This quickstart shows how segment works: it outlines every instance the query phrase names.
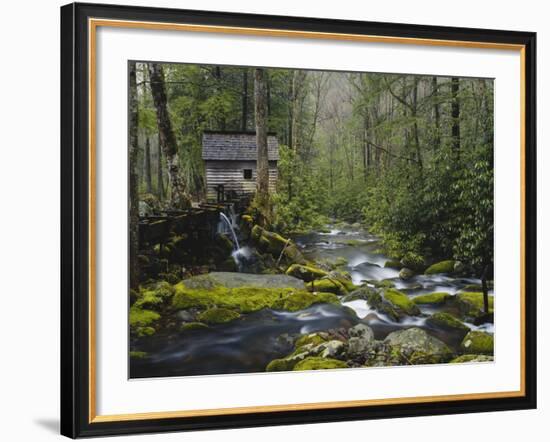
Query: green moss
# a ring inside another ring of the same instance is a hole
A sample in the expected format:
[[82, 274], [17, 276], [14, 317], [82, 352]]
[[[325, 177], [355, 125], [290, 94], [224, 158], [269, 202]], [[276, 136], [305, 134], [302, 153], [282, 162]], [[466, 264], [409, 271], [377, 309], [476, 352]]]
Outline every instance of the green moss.
[[334, 266], [336, 267], [340, 267], [344, 266], [348, 264], [348, 260], [346, 258], [342, 257], [338, 257], [334, 262]]
[[323, 303], [340, 304], [338, 299], [333, 293], [319, 293], [315, 294], [303, 291], [297, 291], [287, 296], [277, 300], [272, 304], [271, 308], [278, 310], [296, 311], [304, 309], [314, 304]]
[[461, 344], [461, 349], [466, 352], [476, 354], [488, 354], [492, 355], [494, 350], [494, 339], [493, 335], [485, 332], [477, 331], [470, 331], [463, 340]]
[[293, 264], [287, 269], [286, 274], [303, 280], [307, 282], [329, 275], [327, 274], [329, 273], [313, 266], [309, 266], [297, 264]]
[[347, 290], [343, 284], [339, 281], [335, 279], [329, 278], [319, 279], [311, 282], [306, 285], [308, 289], [316, 292], [333, 293], [337, 295], [343, 295], [347, 294]]
[[234, 320], [240, 317], [240, 314], [236, 311], [225, 308], [221, 308], [215, 307], [216, 308], [211, 308], [201, 313], [198, 317], [199, 321], [208, 324], [220, 324], [229, 322]]
[[193, 307], [205, 308], [220, 307], [227, 308], [242, 313], [248, 313], [267, 308], [296, 311], [316, 303], [338, 303], [338, 298], [332, 294], [326, 293], [313, 294], [300, 289], [290, 288], [239, 287], [231, 288], [213, 285], [206, 289], [200, 288], [194, 289], [186, 287], [182, 282], [175, 286], [175, 293], [172, 305], [178, 309], [185, 309]]
[[295, 344], [295, 348], [297, 349], [305, 345], [312, 344], [315, 346], [327, 341], [318, 334], [310, 334], [308, 335], [304, 335], [299, 338], [296, 342]]
[[160, 282], [149, 285], [145, 287], [140, 287], [135, 304], [135, 307], [146, 309], [158, 309], [161, 304], [168, 302], [174, 293], [174, 289], [172, 285], [165, 281], [160, 281]]
[[209, 329], [208, 325], [202, 322], [189, 322], [187, 323], [183, 323], [180, 328], [183, 331], [187, 331], [201, 329]]
[[425, 272], [427, 275], [443, 273], [452, 273], [454, 272], [454, 268], [456, 261], [452, 260], [446, 260], [434, 264], [427, 268]]
[[420, 314], [420, 311], [416, 304], [405, 294], [394, 289], [386, 289], [384, 292], [384, 298], [392, 304], [396, 308], [408, 315], [416, 315]]
[[130, 308], [129, 321], [131, 327], [144, 326], [148, 326], [152, 324], [152, 323], [160, 318], [160, 315], [154, 311], [146, 310], [136, 306], [133, 306]]
[[156, 332], [155, 328], [148, 326], [143, 327], [139, 326], [132, 329], [134, 332], [138, 337], [151, 336], [156, 333]]
[[370, 284], [377, 288], [391, 288], [395, 287], [395, 283], [392, 280], [386, 279], [378, 281], [379, 280], [372, 280], [366, 281]]
[[289, 360], [287, 359], [276, 359], [272, 361], [267, 365], [266, 370], [268, 372], [291, 371], [296, 363], [296, 361]]
[[130, 351], [130, 358], [137, 359], [143, 359], [147, 357], [148, 355], [148, 353], [147, 352], [139, 351]]
[[413, 302], [418, 305], [427, 304], [442, 304], [446, 302], [453, 296], [444, 292], [435, 292], [429, 294], [417, 296], [418, 297], [413, 298]]
[[[474, 292], [459, 292], [455, 297], [456, 303], [457, 303], [462, 314], [466, 316], [475, 317], [483, 315], [484, 311], [483, 294]], [[489, 306], [489, 313], [492, 313], [494, 310], [494, 296], [488, 296]]]
[[456, 357], [449, 362], [451, 363], [456, 363], [477, 362], [488, 362], [493, 361], [493, 357], [492, 356], [473, 354], [467, 354]]
[[403, 266], [399, 260], [389, 260], [385, 262], [384, 267], [386, 268], [401, 269]]
[[448, 329], [463, 333], [463, 337], [470, 329], [458, 319], [452, 315], [447, 313], [439, 312], [434, 314], [427, 319], [427, 324], [441, 328]]
[[313, 357], [308, 357], [301, 361], [296, 364], [293, 369], [294, 371], [313, 370], [329, 369], [348, 368], [348, 366], [345, 362], [338, 360], [329, 358]]

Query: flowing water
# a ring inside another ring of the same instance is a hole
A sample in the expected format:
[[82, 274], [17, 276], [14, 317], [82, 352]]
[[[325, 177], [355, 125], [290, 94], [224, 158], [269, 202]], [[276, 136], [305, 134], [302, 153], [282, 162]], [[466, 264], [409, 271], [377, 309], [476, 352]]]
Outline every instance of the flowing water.
[[[266, 310], [243, 316], [239, 320], [205, 330], [195, 330], [141, 339], [135, 349], [149, 353], [149, 358], [132, 360], [130, 377], [135, 378], [258, 372], [262, 372], [271, 360], [287, 355], [293, 350], [290, 336], [341, 327], [348, 328], [360, 322], [367, 324], [373, 329], [376, 339], [383, 339], [392, 331], [414, 326], [422, 328], [456, 349], [460, 342], [461, 336], [439, 329], [429, 328], [425, 317], [438, 311], [455, 312], [449, 307], [421, 306], [422, 316], [410, 317], [397, 322], [372, 310], [365, 300], [356, 300], [342, 304], [352, 310], [332, 305], [316, 305], [298, 312], [286, 312]], [[444, 275], [418, 275], [407, 281], [402, 281], [398, 276], [398, 270], [383, 267], [389, 258], [378, 252], [379, 239], [363, 230], [348, 227], [343, 229], [334, 228], [328, 233], [311, 233], [293, 238], [307, 258], [319, 261], [335, 261], [339, 258], [346, 258], [347, 264], [341, 268], [349, 271], [355, 284], [361, 284], [365, 281], [391, 279], [397, 288], [411, 297], [441, 291], [453, 294], [469, 284], [480, 284], [480, 280], [475, 278], [454, 278]], [[234, 238], [235, 250], [233, 255], [237, 258], [248, 251], [247, 245], [241, 249], [231, 222], [227, 217], [222, 217], [226, 228], [230, 227]], [[493, 331], [493, 324], [467, 325], [472, 329]]]

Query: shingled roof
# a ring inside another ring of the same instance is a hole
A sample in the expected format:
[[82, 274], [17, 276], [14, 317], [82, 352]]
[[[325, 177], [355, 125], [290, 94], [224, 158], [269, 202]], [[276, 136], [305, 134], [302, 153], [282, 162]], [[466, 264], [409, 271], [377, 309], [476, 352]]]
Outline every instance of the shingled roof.
[[[204, 131], [202, 139], [202, 158], [205, 160], [223, 160], [246, 161], [256, 161], [257, 154], [256, 147], [256, 136], [254, 132], [224, 132]], [[278, 141], [275, 134], [269, 133], [267, 141], [268, 143], [268, 158], [271, 162], [279, 160]]]

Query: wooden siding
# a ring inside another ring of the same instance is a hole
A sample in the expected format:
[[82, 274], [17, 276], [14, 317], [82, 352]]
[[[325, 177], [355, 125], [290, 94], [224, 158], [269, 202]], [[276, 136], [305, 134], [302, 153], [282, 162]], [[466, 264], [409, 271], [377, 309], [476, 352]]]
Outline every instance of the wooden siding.
[[[256, 161], [249, 162], [243, 161], [206, 161], [205, 167], [206, 173], [207, 199], [212, 200], [217, 198], [216, 186], [223, 184], [225, 191], [234, 191], [239, 194], [246, 193], [254, 193], [256, 184]], [[277, 166], [276, 161], [269, 161], [269, 186], [270, 192], [275, 192], [278, 175]], [[252, 179], [243, 179], [243, 169], [252, 169]]]

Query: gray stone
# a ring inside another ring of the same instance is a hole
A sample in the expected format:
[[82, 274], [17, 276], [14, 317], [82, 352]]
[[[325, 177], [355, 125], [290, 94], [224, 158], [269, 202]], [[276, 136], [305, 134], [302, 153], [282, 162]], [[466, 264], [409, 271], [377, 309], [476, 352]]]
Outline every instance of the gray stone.
[[442, 355], [450, 355], [451, 351], [446, 344], [436, 338], [431, 336], [423, 330], [416, 327], [414, 327], [409, 329], [396, 331], [391, 333], [385, 338], [384, 342], [394, 346], [399, 346], [408, 349], [422, 352], [427, 354]]
[[357, 324], [357, 325], [349, 329], [349, 333], [350, 337], [354, 337], [363, 339], [369, 342], [373, 340], [374, 339], [374, 335], [373, 331], [368, 325], [362, 324]]
[[334, 358], [340, 355], [344, 352], [345, 344], [341, 341], [333, 340], [326, 343], [321, 344], [317, 347], [325, 347], [321, 352], [321, 356], [327, 358]]

